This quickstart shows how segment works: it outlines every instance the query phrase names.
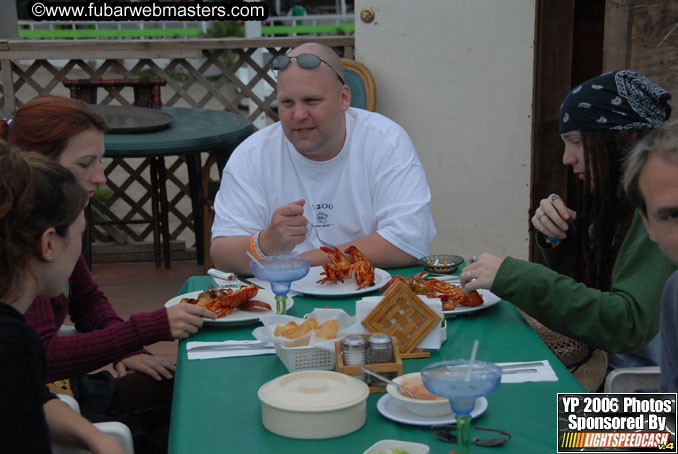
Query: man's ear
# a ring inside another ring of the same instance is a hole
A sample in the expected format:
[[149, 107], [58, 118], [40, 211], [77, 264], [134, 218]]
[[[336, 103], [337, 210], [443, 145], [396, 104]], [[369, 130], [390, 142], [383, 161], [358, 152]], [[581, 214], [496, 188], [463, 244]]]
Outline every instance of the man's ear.
[[40, 238], [39, 245], [39, 256], [45, 261], [50, 262], [54, 260], [55, 244], [56, 231], [54, 227], [50, 227], [44, 231]]
[[344, 84], [341, 89], [340, 95], [341, 101], [341, 105], [342, 111], [346, 111], [350, 106], [351, 100], [351, 93], [350, 88], [348, 85]]
[[644, 213], [641, 210], [641, 217], [645, 226], [645, 227], [648, 232], [650, 239], [654, 242], [656, 242], [652, 228], [649, 221]]

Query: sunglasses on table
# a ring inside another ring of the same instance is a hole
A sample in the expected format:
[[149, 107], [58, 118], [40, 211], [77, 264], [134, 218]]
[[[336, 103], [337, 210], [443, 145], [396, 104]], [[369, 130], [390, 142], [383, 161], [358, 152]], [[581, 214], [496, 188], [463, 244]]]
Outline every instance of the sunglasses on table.
[[308, 53], [304, 53], [296, 56], [280, 55], [275, 57], [272, 61], [271, 68], [274, 70], [283, 70], [288, 67], [292, 59], [296, 59], [298, 66], [304, 69], [313, 69], [319, 67], [323, 63], [327, 65], [334, 73], [342, 84], [345, 85], [344, 79], [341, 76], [331, 65], [317, 55]]
[[[472, 427], [471, 431], [479, 431], [494, 432], [504, 436], [503, 437], [489, 438], [481, 438], [477, 436], [473, 437], [472, 441], [476, 446], [491, 447], [500, 446], [508, 442], [511, 438], [510, 433], [501, 430], [477, 427]], [[438, 426], [432, 426], [431, 429], [436, 437], [440, 440], [445, 442], [456, 443], [457, 441], [457, 429], [456, 425], [442, 425]]]

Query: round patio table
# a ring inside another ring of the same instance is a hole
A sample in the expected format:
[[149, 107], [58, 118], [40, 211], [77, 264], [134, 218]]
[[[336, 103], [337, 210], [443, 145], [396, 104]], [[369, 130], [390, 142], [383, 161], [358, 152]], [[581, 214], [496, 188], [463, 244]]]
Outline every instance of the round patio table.
[[[167, 196], [166, 189], [166, 170], [164, 160], [165, 156], [182, 156], [187, 163], [198, 264], [204, 264], [203, 206], [202, 171], [200, 152], [215, 153], [220, 171], [237, 145], [255, 131], [251, 122], [243, 116], [235, 113], [196, 108], [161, 107], [161, 110], [174, 116], [174, 120], [164, 129], [121, 134], [111, 133], [105, 135], [105, 157], [116, 158], [147, 158], [150, 162], [151, 186], [155, 258], [156, 266], [160, 266], [159, 237], [162, 229], [164, 259], [166, 268], [170, 266], [170, 258]], [[127, 109], [139, 109], [131, 106]]]

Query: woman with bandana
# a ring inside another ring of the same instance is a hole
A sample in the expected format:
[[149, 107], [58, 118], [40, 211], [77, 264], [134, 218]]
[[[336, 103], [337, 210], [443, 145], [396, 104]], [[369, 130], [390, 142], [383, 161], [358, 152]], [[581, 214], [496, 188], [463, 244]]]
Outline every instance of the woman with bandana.
[[626, 69], [600, 75], [574, 88], [564, 100], [560, 114], [560, 133], [565, 146], [562, 164], [570, 166], [580, 180], [578, 206], [571, 206], [556, 193], [542, 199], [531, 220], [536, 232], [537, 242], [550, 268], [509, 257], [502, 258], [486, 253], [476, 258], [463, 270], [462, 283], [466, 292], [483, 287], [520, 308], [550, 329], [589, 345], [615, 354], [610, 356], [611, 367], [657, 365], [660, 357], [660, 341], [652, 339], [658, 334], [661, 292], [665, 282], [675, 268], [649, 238], [638, 212], [623, 195], [622, 184], [623, 161], [633, 145], [649, 131], [657, 127], [669, 118], [671, 109], [667, 102], [671, 97], [668, 92], [642, 75]]

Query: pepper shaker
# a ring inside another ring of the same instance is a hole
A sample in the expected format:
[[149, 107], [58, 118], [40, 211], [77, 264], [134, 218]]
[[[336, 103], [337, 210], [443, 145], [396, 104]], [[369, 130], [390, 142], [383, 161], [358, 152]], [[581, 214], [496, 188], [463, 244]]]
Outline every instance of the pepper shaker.
[[[368, 339], [367, 354], [367, 360], [368, 364], [381, 363], [390, 363], [394, 361], [393, 343], [391, 337], [385, 334], [374, 334]], [[378, 387], [385, 387], [386, 383], [374, 377], [369, 376], [370, 385]], [[395, 378], [395, 373], [390, 372], [382, 374], [389, 378]]]

